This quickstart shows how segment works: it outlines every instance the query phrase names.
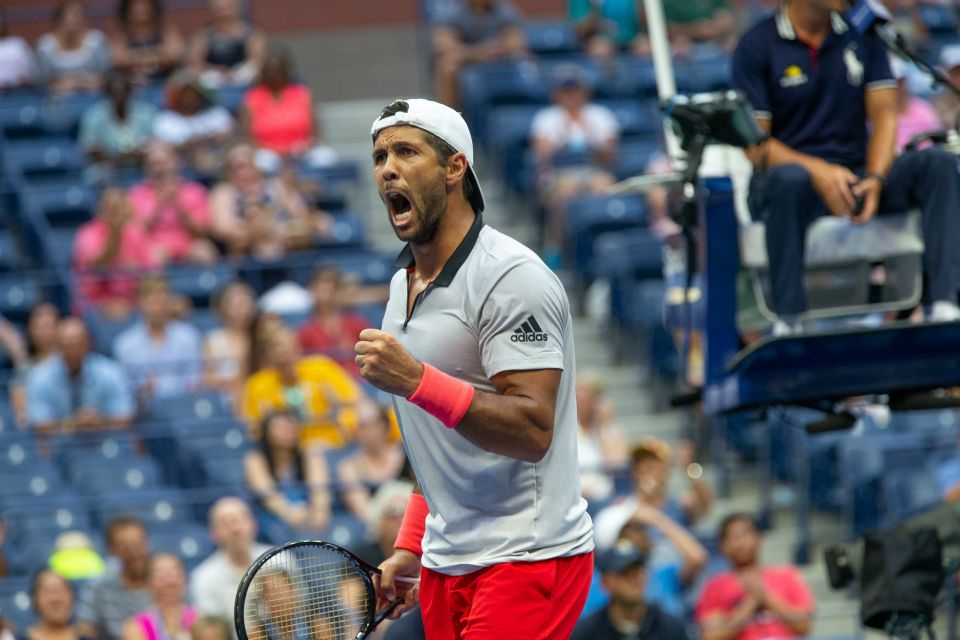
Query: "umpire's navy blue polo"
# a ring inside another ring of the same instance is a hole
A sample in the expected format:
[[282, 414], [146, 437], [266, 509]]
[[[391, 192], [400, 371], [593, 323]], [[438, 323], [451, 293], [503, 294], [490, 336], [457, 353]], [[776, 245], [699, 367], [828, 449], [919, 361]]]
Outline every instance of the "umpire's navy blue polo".
[[864, 166], [868, 136], [864, 96], [867, 90], [896, 87], [884, 46], [876, 37], [860, 35], [847, 25], [839, 14], [832, 14], [832, 29], [818, 50], [798, 38], [784, 6], [775, 13], [759, 22], [743, 35], [734, 54], [732, 66], [732, 83], [734, 88], [744, 91], [759, 116], [771, 119], [771, 135], [795, 150], [852, 168]]

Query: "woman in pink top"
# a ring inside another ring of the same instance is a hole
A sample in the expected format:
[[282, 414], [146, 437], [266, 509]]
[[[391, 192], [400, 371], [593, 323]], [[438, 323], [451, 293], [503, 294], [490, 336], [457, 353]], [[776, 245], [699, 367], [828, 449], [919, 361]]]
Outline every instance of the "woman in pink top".
[[80, 227], [74, 241], [73, 262], [77, 284], [81, 294], [81, 305], [97, 306], [104, 315], [115, 318], [127, 317], [135, 301], [137, 274], [160, 264], [159, 253], [150, 243], [140, 226], [133, 222], [132, 210], [122, 190], [111, 188], [103, 191], [94, 219]]
[[191, 628], [198, 616], [197, 612], [185, 602], [185, 593], [187, 585], [186, 575], [182, 564], [178, 557], [169, 553], [158, 553], [151, 558], [148, 571], [148, 586], [152, 595], [152, 603], [148, 608], [135, 615], [124, 623], [122, 640], [189, 640]]
[[275, 174], [284, 158], [302, 159], [312, 166], [323, 166], [331, 164], [336, 158], [332, 148], [321, 144], [310, 91], [305, 85], [291, 82], [291, 63], [289, 55], [283, 49], [271, 49], [266, 58], [258, 84], [250, 88], [245, 95], [240, 115], [242, 130], [258, 148], [257, 164], [264, 170]]
[[182, 179], [179, 174], [175, 150], [170, 144], [154, 141], [146, 148], [145, 161], [146, 180], [130, 189], [128, 197], [134, 211], [134, 218], [149, 238], [154, 248], [159, 251], [163, 262], [190, 262], [209, 263], [217, 260], [218, 252], [207, 236], [210, 223], [206, 189], [200, 184]]

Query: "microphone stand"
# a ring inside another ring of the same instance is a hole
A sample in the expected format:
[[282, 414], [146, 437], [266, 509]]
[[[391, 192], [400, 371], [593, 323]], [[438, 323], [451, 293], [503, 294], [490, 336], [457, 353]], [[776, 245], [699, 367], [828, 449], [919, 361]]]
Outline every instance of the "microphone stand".
[[873, 31], [890, 52], [910, 61], [919, 69], [931, 78], [931, 88], [935, 89], [941, 86], [945, 87], [953, 93], [956, 97], [960, 98], [960, 87], [954, 84], [943, 71], [930, 65], [918, 54], [913, 50], [911, 46], [901, 34], [882, 25], [875, 25]]

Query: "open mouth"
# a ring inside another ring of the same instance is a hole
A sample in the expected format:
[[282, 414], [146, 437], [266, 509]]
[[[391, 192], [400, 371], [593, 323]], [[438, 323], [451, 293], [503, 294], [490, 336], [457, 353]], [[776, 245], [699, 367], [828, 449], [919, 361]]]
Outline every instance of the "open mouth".
[[409, 199], [401, 193], [396, 191], [390, 191], [385, 194], [385, 199], [389, 206], [391, 216], [395, 225], [399, 226], [403, 226], [409, 222], [412, 216], [412, 205]]

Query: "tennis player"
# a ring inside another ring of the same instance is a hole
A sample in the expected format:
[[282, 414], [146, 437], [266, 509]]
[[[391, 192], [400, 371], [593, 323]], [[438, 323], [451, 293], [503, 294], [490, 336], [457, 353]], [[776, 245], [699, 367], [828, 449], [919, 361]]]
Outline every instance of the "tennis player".
[[[569, 637], [587, 596], [593, 565], [592, 525], [579, 489], [576, 443], [575, 370], [572, 321], [563, 285], [531, 250], [482, 223], [484, 199], [473, 168], [473, 145], [468, 127], [457, 111], [425, 99], [397, 100], [385, 108], [372, 126], [374, 178], [396, 235], [407, 244], [399, 256], [382, 330], [364, 329], [356, 346], [359, 373], [371, 384], [392, 394], [407, 453], [421, 488], [410, 499], [392, 556], [381, 564], [380, 598], [391, 601], [400, 592], [409, 606], [419, 599], [426, 635], [430, 640], [507, 638], [554, 639]], [[420, 576], [419, 589], [406, 589], [396, 576]]]

